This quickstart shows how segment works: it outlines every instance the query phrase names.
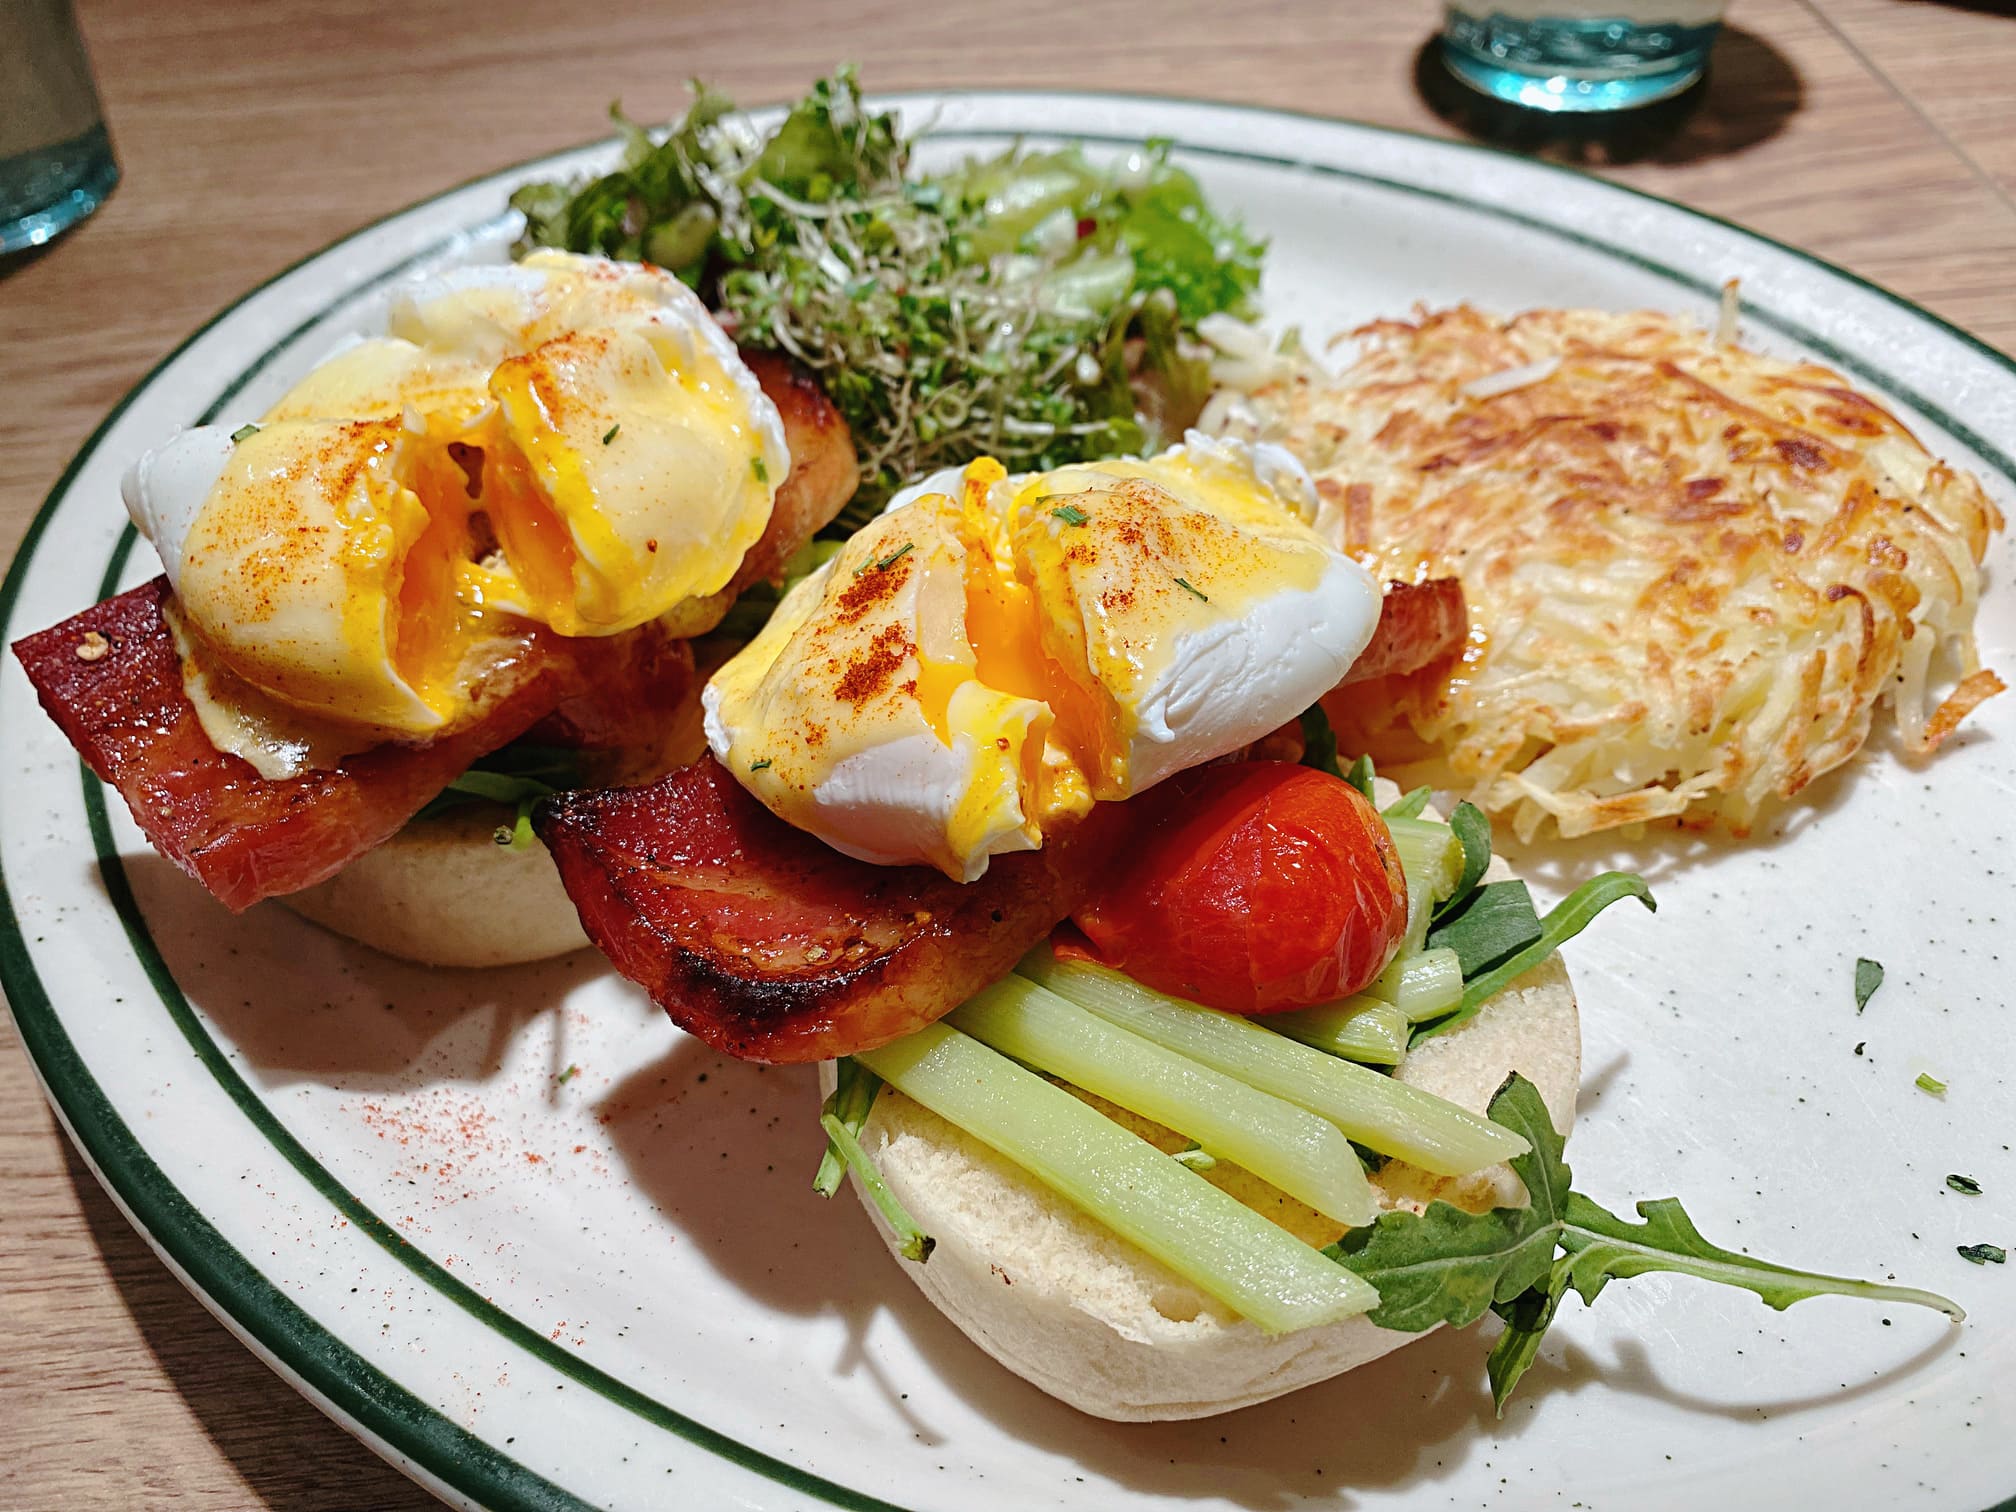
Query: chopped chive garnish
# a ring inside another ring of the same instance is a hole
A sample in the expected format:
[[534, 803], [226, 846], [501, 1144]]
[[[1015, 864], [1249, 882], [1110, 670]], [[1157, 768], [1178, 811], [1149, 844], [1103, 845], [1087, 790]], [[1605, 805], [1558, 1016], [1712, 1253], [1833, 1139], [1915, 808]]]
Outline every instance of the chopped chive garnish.
[[620, 421], [610, 427], [602, 436], [602, 444], [606, 446], [612, 442], [620, 430]]
[[767, 465], [763, 457], [759, 455], [752, 458], [751, 465], [753, 474], [759, 483], [768, 483], [769, 477]]
[[751, 763], [749, 769], [752, 773], [770, 768], [773, 764], [773, 760], [769, 757]]
[[1089, 520], [1089, 515], [1084, 511], [1071, 504], [1065, 504], [1052, 509], [1050, 513], [1056, 518], [1071, 526], [1084, 526]]
[[571, 1063], [556, 1078], [556, 1083], [564, 1084], [579, 1074], [578, 1065]]
[[1963, 1258], [1977, 1265], [1988, 1263], [2005, 1264], [2006, 1252], [2002, 1247], [1986, 1243], [1977, 1244], [1957, 1246], [1957, 1253]]
[[1184, 578], [1179, 576], [1175, 580], [1177, 585], [1201, 601], [1209, 602], [1208, 596]]
[[1915, 1084], [1920, 1090], [1933, 1095], [1943, 1095], [1947, 1089], [1947, 1083], [1933, 1076], [1928, 1072], [1921, 1072], [1915, 1079]]
[[232, 431], [229, 438], [233, 444], [240, 443], [258, 433], [261, 428], [257, 423], [247, 423]]
[[1858, 958], [1855, 965], [1854, 991], [1857, 1013], [1861, 1013], [1870, 999], [1883, 982], [1885, 971], [1881, 963], [1867, 958]]
[[874, 564], [878, 570], [887, 569], [914, 550], [914, 543], [906, 541], [897, 549]]
[[1956, 1192], [1968, 1195], [1981, 1195], [1983, 1190], [1979, 1182], [1970, 1176], [1958, 1174], [1950, 1174], [1945, 1177], [1945, 1184]]

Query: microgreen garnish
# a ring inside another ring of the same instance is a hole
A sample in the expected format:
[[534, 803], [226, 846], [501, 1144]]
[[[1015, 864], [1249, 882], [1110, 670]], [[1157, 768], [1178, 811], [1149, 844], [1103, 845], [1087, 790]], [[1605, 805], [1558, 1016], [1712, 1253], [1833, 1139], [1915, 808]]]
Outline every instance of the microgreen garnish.
[[1090, 517], [1086, 512], [1071, 504], [1065, 504], [1053, 508], [1049, 513], [1069, 526], [1081, 527], [1087, 524]]
[[1950, 1174], [1945, 1177], [1946, 1186], [1956, 1192], [1972, 1196], [1981, 1195], [1983, 1190], [1979, 1182], [1972, 1177], [1960, 1174]]
[[836, 1088], [823, 1104], [820, 1122], [830, 1141], [814, 1180], [814, 1190], [822, 1196], [834, 1196], [845, 1174], [851, 1170], [899, 1239], [899, 1250], [906, 1258], [921, 1264], [928, 1259], [937, 1242], [919, 1228], [887, 1185], [858, 1138], [883, 1082], [848, 1056], [836, 1061]]
[[601, 441], [604, 446], [609, 445], [620, 431], [620, 422], [614, 424], [603, 434]]
[[[657, 263], [699, 290], [747, 343], [791, 355], [816, 375], [847, 423], [861, 454], [861, 489], [838, 523], [858, 530], [903, 482], [983, 454], [997, 457], [1011, 473], [1038, 472], [1103, 456], [1152, 453], [1180, 437], [1209, 395], [1209, 363], [1196, 324], [1211, 313], [1248, 314], [1259, 283], [1262, 244], [1209, 205], [1193, 177], [1169, 163], [1169, 143], [1153, 143], [1111, 165], [1090, 162], [1079, 149], [1016, 149], [929, 178], [912, 174], [912, 141], [895, 115], [866, 107], [852, 69], [821, 81], [779, 121], [759, 131], [719, 93], [701, 85], [683, 120], [657, 137], [612, 110], [627, 145], [619, 167], [592, 181], [527, 183], [511, 199], [527, 220], [520, 251], [544, 245]], [[1157, 392], [1158, 403], [1137, 409], [1135, 379]]]
[[1922, 1091], [1935, 1096], [1943, 1096], [1947, 1089], [1947, 1084], [1928, 1072], [1921, 1072], [1915, 1079], [1915, 1085]]
[[2002, 1247], [1986, 1243], [1957, 1246], [1957, 1253], [1963, 1258], [1977, 1265], [1989, 1263], [2004, 1264], [2006, 1259], [2006, 1252]]
[[773, 764], [773, 758], [764, 758], [750, 763], [749, 771], [753, 773], [770, 768]]
[[[882, 1085], [881, 1080], [852, 1057], [844, 1055], [835, 1062], [836, 1084], [834, 1095], [828, 1099], [828, 1109], [857, 1137], [865, 1122]], [[818, 1195], [829, 1197], [835, 1195], [845, 1174], [846, 1164], [843, 1152], [830, 1140], [815, 1177], [813, 1188]]]
[[[1490, 1100], [1490, 1119], [1524, 1136], [1533, 1148], [1510, 1162], [1529, 1194], [1527, 1205], [1473, 1213], [1436, 1199], [1419, 1215], [1404, 1210], [1387, 1212], [1369, 1226], [1353, 1230], [1325, 1252], [1379, 1289], [1381, 1303], [1368, 1314], [1375, 1326], [1416, 1333], [1444, 1322], [1459, 1328], [1494, 1310], [1507, 1324], [1486, 1361], [1498, 1412], [1538, 1355], [1539, 1344], [1571, 1287], [1590, 1306], [1610, 1281], [1663, 1270], [1749, 1290], [1778, 1311], [1808, 1297], [1830, 1294], [1925, 1306], [1960, 1320], [1963, 1310], [1944, 1297], [1924, 1291], [1794, 1270], [1716, 1246], [1701, 1235], [1675, 1198], [1636, 1203], [1640, 1223], [1619, 1218], [1571, 1188], [1572, 1172], [1562, 1157], [1564, 1145], [1535, 1086], [1514, 1072]], [[1979, 1259], [2002, 1259], [1998, 1249]]]
[[1870, 999], [1883, 982], [1885, 971], [1881, 963], [1867, 958], [1858, 958], [1855, 964], [1854, 991], [1857, 1013], [1861, 1013]]
[[261, 428], [257, 423], [245, 423], [230, 433], [229, 439], [234, 445], [243, 442], [259, 432]]
[[1208, 596], [1189, 582], [1186, 578], [1180, 576], [1175, 578], [1176, 585], [1201, 601], [1209, 602]]
[[751, 458], [752, 473], [759, 483], [767, 484], [769, 480], [769, 472], [764, 458], [759, 455]]

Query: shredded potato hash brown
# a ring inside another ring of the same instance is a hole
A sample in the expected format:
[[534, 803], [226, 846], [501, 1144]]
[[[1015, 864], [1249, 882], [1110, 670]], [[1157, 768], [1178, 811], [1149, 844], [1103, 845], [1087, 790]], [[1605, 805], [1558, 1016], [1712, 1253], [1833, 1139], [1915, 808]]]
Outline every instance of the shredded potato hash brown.
[[[1897, 419], [1828, 369], [1717, 345], [1691, 324], [1656, 313], [1537, 310], [1507, 321], [1464, 307], [1364, 327], [1358, 361], [1337, 380], [1306, 373], [1268, 383], [1228, 409], [1226, 427], [1285, 441], [1310, 467], [1348, 549], [1388, 578], [1460, 575], [1471, 611], [1471, 637], [1460, 658], [1420, 673], [1344, 689], [1327, 702], [1342, 739], [1390, 762], [1439, 757], [1429, 774], [1463, 789], [1529, 839], [1551, 818], [1565, 837], [1666, 818], [1746, 832], [1763, 810], [1854, 755], [1886, 702], [1912, 754], [1933, 752], [1969, 711], [2004, 685], [1979, 663], [1972, 629], [1986, 544], [2003, 520], [1976, 479], [1933, 458]], [[1957, 683], [1935, 707], [1933, 686]]]

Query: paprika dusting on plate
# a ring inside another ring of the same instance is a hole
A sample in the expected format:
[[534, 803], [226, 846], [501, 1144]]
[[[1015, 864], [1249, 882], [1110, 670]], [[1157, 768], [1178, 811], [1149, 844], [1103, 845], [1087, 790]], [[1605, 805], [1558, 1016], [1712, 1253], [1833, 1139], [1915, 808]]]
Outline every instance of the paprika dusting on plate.
[[1284, 1011], [1334, 1000], [1364, 988], [1385, 968], [1405, 934], [1408, 908], [1404, 874], [1386, 826], [1372, 805], [1350, 785], [1321, 771], [1283, 762], [1243, 762], [1182, 772], [1129, 804], [1137, 825], [1130, 854], [1116, 863], [1090, 901], [1072, 915], [1087, 944], [1059, 940], [1059, 954], [1090, 956], [1155, 989], [1221, 1010], [1248, 1015]]

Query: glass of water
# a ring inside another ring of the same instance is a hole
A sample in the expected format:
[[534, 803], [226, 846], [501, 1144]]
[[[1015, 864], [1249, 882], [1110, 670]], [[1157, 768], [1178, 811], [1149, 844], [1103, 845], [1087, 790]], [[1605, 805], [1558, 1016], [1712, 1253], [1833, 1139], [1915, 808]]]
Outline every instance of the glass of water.
[[0, 0], [0, 253], [12, 253], [41, 245], [89, 214], [110, 193], [119, 176], [84, 47], [70, 0]]
[[1701, 77], [1728, 0], [1454, 0], [1448, 5], [1440, 47], [1444, 63], [1457, 78], [1483, 93], [1508, 102], [1548, 112], [1590, 112], [1626, 109], [1666, 99], [1684, 90]]

